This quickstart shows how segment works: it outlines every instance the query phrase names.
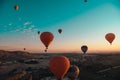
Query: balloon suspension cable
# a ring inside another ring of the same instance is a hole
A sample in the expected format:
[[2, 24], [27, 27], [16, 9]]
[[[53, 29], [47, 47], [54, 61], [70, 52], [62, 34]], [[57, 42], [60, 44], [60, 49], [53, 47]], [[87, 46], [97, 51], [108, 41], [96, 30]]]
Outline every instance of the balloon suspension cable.
[[48, 47], [45, 48], [48, 49]]

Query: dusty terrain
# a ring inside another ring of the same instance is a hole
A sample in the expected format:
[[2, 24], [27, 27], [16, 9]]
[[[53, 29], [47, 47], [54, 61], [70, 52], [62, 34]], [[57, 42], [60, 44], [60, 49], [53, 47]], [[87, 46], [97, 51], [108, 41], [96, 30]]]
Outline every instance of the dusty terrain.
[[[32, 77], [33, 80], [53, 80], [55, 79], [54, 75], [50, 72], [49, 67], [49, 60], [54, 56], [59, 55], [63, 55], [69, 58], [71, 65], [76, 65], [78, 66], [80, 70], [80, 74], [79, 75], [78, 80], [120, 80], [120, 75], [119, 77], [120, 69], [120, 55], [119, 53], [107, 54], [100, 54], [102, 53], [96, 54], [92, 54], [94, 53], [83, 55], [79, 53], [63, 53], [57, 54], [47, 53], [35, 54], [31, 54], [27, 53], [28, 56], [23, 56], [27, 58], [21, 58], [22, 60], [24, 59], [24, 61], [23, 62], [19, 62], [19, 59], [16, 60], [16, 58], [8, 59], [5, 60], [5, 55], [3, 60], [1, 56], [0, 73], [0, 80], [5, 80], [4, 76], [5, 77], [9, 77], [10, 76], [9, 74], [12, 70], [16, 69], [20, 69], [24, 71], [29, 72], [31, 73]], [[38, 62], [39, 63], [34, 63], [34, 62], [27, 64], [25, 62], [30, 60], [33, 60]], [[21, 56], [19, 52], [19, 56], [17, 56], [17, 57]], [[7, 61], [12, 61], [11, 63]], [[30, 57], [30, 56], [34, 56], [35, 57]], [[15, 57], [15, 52], [14, 55]], [[26, 55], [25, 53], [24, 55]], [[6, 64], [5, 62], [6, 60]], [[4, 61], [4, 65], [3, 63]], [[67, 77], [66, 75], [65, 77]], [[17, 61], [14, 61], [15, 60]]]

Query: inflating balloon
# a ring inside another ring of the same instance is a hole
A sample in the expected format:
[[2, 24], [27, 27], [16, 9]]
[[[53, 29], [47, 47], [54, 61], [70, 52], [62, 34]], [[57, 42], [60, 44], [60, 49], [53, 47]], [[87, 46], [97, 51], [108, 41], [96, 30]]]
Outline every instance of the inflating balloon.
[[64, 56], [56, 56], [54, 57], [50, 60], [49, 65], [51, 72], [56, 76], [57, 80], [61, 80], [67, 72], [70, 66], [70, 62], [68, 58]]
[[58, 29], [58, 31], [61, 35], [62, 32], [62, 29]]
[[42, 34], [41, 32], [40, 39], [45, 46], [46, 48], [46, 53], [49, 45], [50, 45], [54, 38], [54, 35], [50, 32], [43, 32]]
[[18, 10], [19, 8], [16, 4], [14, 7], [15, 10]]
[[84, 54], [87, 52], [88, 48], [86, 45], [82, 45], [84, 46], [81, 46], [81, 49]]
[[78, 66], [74, 65], [71, 65], [68, 71], [67, 76], [72, 80], [76, 80], [77, 79], [80, 72], [80, 68], [79, 70]]
[[111, 45], [112, 43], [115, 38], [115, 34], [111, 33], [109, 33], [105, 35], [105, 38]]

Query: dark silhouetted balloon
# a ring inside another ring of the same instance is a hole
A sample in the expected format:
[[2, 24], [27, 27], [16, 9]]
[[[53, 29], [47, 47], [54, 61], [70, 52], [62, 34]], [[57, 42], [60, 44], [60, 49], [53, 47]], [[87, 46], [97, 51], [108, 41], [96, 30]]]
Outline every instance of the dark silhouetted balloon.
[[[42, 34], [41, 32], [40, 39], [44, 45], [45, 45], [46, 49], [47, 50], [49, 45], [50, 45], [54, 38], [54, 35], [50, 32], [43, 32]], [[46, 52], [47, 52], [47, 51], [46, 51]]]
[[87, 2], [87, 0], [84, 0], [84, 2]]
[[77, 79], [80, 72], [80, 68], [79, 70], [78, 66], [74, 65], [71, 65], [68, 71], [67, 76], [72, 80], [76, 80]]
[[111, 33], [109, 33], [105, 35], [105, 38], [111, 45], [112, 43], [115, 38], [115, 34]]
[[14, 7], [15, 10], [18, 10], [19, 8], [16, 4]]
[[58, 31], [61, 35], [62, 32], [62, 29], [58, 29]]
[[86, 45], [82, 45], [84, 46], [81, 46], [81, 49], [84, 54], [87, 52], [88, 48]]
[[38, 31], [38, 36], [40, 33], [40, 31]]
[[62, 79], [67, 72], [70, 66], [70, 62], [68, 58], [64, 56], [56, 56], [54, 57], [50, 60], [49, 65], [51, 72], [56, 76], [57, 80], [62, 80]]
[[23, 49], [26, 50], [26, 48]]

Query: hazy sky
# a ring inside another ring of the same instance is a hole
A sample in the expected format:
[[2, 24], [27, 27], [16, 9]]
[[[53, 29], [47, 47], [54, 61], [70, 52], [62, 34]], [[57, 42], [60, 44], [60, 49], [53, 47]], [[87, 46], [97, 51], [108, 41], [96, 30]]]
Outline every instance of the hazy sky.
[[[27, 51], [34, 52], [44, 52], [45, 47], [44, 46], [40, 40], [39, 36], [36, 31], [44, 32], [45, 31], [49, 31], [53, 33], [55, 38], [49, 47], [48, 52], [81, 52], [81, 46], [83, 45], [87, 45], [88, 47], [88, 52], [94, 52], [115, 51], [120, 51], [120, 0], [89, 0], [86, 3], [82, 0], [0, 0], [0, 49], [11, 50], [23, 50], [24, 47]], [[115, 40], [113, 42], [111, 46], [105, 39], [105, 34], [110, 32], [114, 33], [116, 36]], [[15, 4], [19, 6], [19, 10], [18, 11], [14, 10], [14, 9]], [[60, 27], [63, 31], [61, 35], [60, 33], [59, 35], [58, 30]]]

